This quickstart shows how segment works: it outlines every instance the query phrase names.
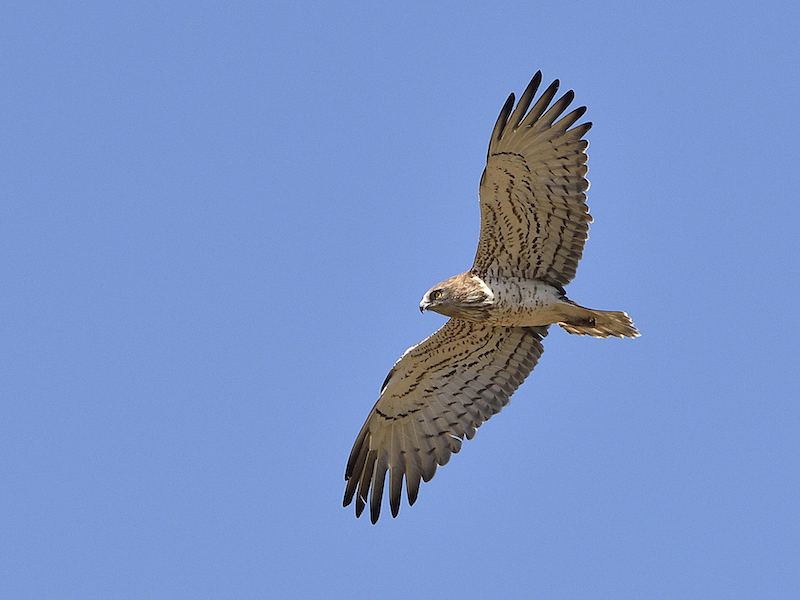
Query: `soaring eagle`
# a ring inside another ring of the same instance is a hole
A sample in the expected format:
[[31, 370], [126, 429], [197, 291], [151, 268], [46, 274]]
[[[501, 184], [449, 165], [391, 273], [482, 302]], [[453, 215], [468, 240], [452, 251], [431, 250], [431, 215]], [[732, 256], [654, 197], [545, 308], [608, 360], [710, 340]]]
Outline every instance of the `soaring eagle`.
[[575, 96], [571, 90], [551, 105], [560, 84], [556, 79], [530, 107], [543, 76], [538, 71], [514, 108], [514, 94], [510, 95], [500, 113], [490, 139], [487, 164], [480, 182], [481, 227], [477, 252], [473, 267], [432, 287], [422, 298], [420, 311], [431, 310], [450, 317], [446, 324], [424, 341], [408, 349], [394, 365], [383, 384], [379, 398], [356, 439], [346, 467], [344, 507], [356, 499], [355, 514], [360, 517], [368, 501], [372, 523], [378, 521], [386, 476], [389, 472], [389, 501], [393, 517], [398, 514], [404, 477], [409, 505], [416, 501], [421, 480], [430, 481], [438, 467], [460, 450], [463, 438], [471, 439], [480, 425], [502, 409], [535, 366], [543, 350], [542, 340], [554, 322], [570, 333], [598, 337], [635, 337], [639, 335], [626, 313], [587, 309], [567, 298], [563, 287], [574, 278], [592, 219], [586, 204], [587, 142], [583, 137], [591, 127], [589, 122], [572, 127], [587, 110], [582, 106], [561, 117]]

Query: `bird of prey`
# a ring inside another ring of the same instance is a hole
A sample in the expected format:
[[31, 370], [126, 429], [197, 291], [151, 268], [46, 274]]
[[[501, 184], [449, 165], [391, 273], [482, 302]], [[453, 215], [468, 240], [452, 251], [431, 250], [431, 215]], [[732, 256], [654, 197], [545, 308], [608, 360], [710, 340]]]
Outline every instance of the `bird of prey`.
[[430, 481], [436, 470], [461, 448], [463, 438], [471, 439], [480, 425], [502, 409], [535, 366], [543, 350], [542, 340], [555, 322], [569, 333], [597, 337], [635, 337], [639, 335], [626, 313], [587, 309], [567, 298], [563, 287], [574, 278], [592, 219], [586, 204], [587, 142], [583, 137], [592, 125], [588, 122], [573, 127], [587, 109], [582, 106], [561, 117], [575, 96], [570, 90], [551, 105], [560, 84], [556, 79], [531, 106], [543, 76], [538, 71], [514, 108], [514, 94], [510, 95], [500, 113], [490, 139], [487, 162], [479, 187], [481, 223], [478, 247], [473, 267], [436, 285], [425, 293], [418, 308], [451, 317], [442, 328], [404, 353], [385, 378], [379, 398], [356, 439], [346, 467], [344, 507], [356, 499], [356, 517], [361, 515], [368, 501], [373, 524], [379, 517], [387, 471], [391, 513], [398, 516], [404, 477], [409, 506], [416, 501], [421, 480]]

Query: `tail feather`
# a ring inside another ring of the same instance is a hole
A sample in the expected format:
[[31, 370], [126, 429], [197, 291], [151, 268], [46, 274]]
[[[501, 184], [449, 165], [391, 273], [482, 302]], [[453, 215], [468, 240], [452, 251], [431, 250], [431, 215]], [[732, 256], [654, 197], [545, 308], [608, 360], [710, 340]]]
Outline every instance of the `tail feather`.
[[618, 337], [640, 337], [639, 333], [626, 313], [618, 311], [604, 311], [584, 308], [576, 304], [570, 304], [565, 312], [568, 319], [558, 323], [563, 329], [572, 334], [606, 338], [611, 336]]

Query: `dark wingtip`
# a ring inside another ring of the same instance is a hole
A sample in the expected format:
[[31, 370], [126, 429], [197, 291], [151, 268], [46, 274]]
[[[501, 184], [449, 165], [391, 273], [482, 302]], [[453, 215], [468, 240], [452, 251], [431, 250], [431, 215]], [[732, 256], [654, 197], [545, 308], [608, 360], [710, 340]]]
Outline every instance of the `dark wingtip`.
[[501, 139], [509, 117], [512, 111], [515, 100], [515, 96], [512, 92], [509, 96], [500, 113], [497, 120], [490, 139], [489, 149], [487, 153], [487, 161], [491, 151], [492, 145]]
[[515, 95], [512, 91], [509, 95], [506, 102], [501, 110], [500, 116], [506, 116], [503, 120], [504, 123], [512, 109], [516, 99]]

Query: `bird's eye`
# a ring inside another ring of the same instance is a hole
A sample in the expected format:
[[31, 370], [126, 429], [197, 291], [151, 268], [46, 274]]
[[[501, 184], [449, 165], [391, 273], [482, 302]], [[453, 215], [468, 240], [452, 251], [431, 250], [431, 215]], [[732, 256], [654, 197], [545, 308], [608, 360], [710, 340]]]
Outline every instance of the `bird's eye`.
[[431, 293], [431, 298], [434, 300], [438, 300], [442, 298], [443, 294], [444, 293], [440, 290], [436, 290]]

